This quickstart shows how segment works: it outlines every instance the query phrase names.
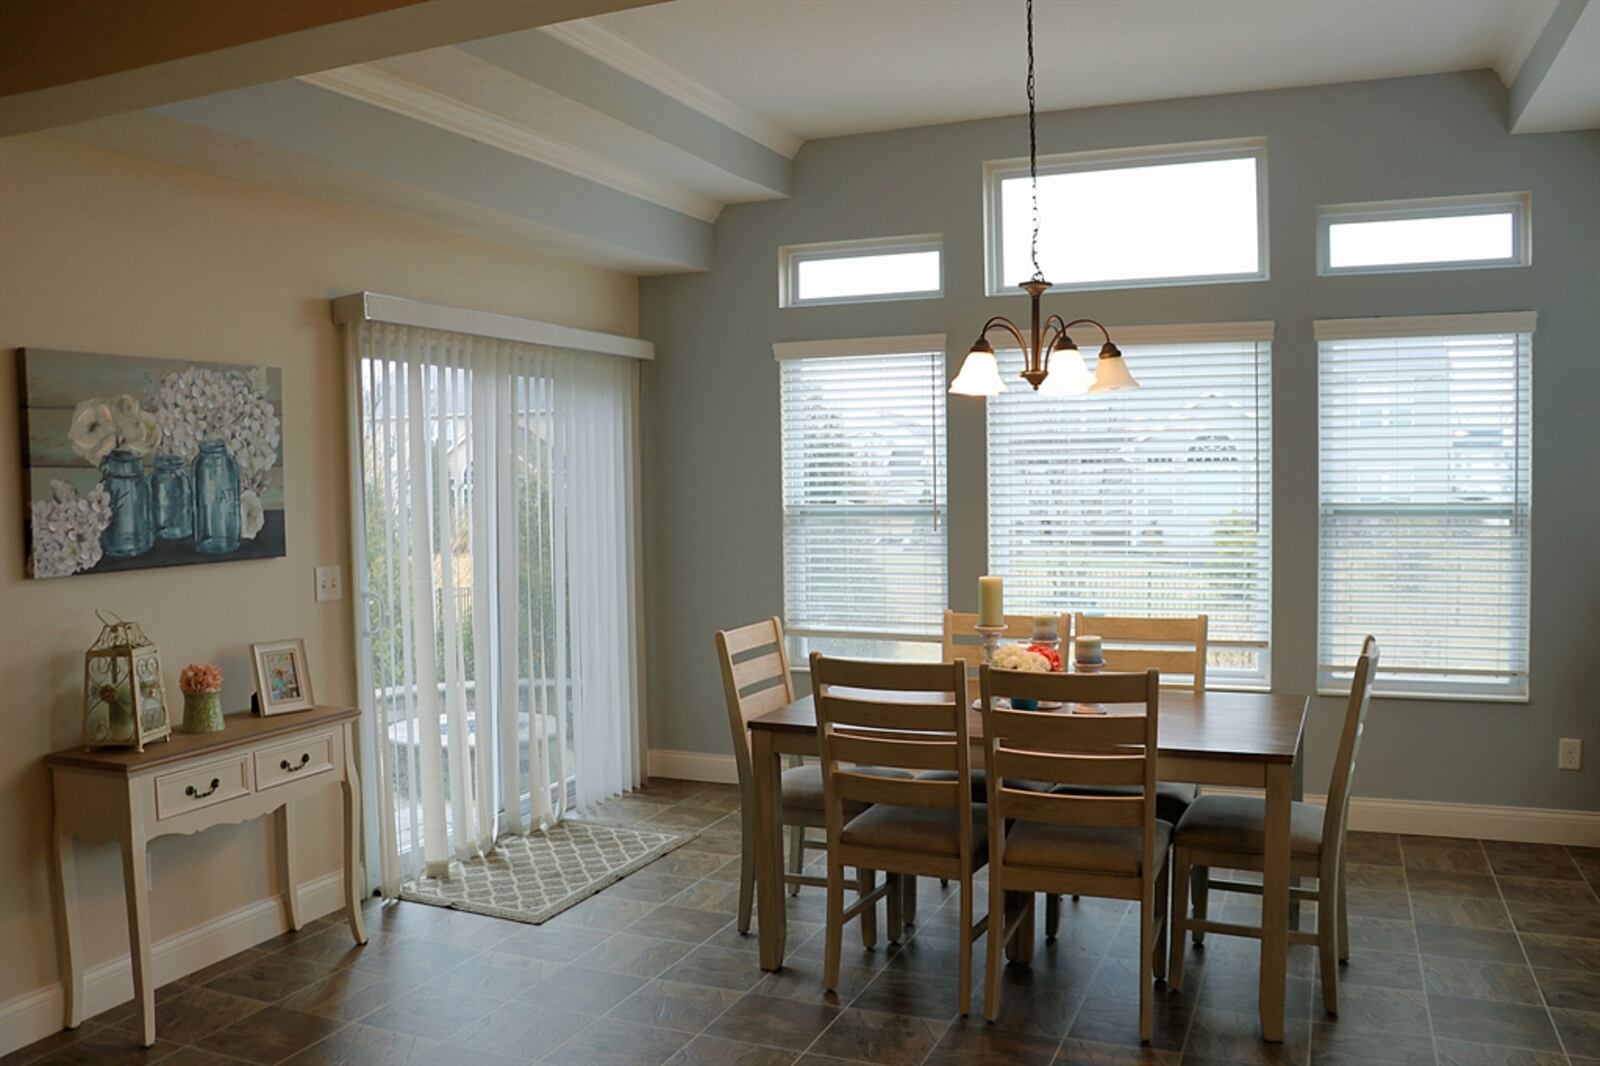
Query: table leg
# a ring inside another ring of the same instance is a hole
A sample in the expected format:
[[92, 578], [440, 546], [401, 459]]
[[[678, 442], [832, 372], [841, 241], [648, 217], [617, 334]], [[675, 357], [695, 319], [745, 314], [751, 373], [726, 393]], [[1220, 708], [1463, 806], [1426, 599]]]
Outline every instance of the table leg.
[[130, 824], [124, 830], [121, 842], [129, 929], [130, 950], [135, 997], [140, 1003], [141, 1045], [149, 1048], [156, 1042], [156, 1022], [149, 919], [147, 910], [148, 894], [147, 849], [145, 840], [135, 832]]
[[289, 929], [297, 931], [302, 927], [299, 908], [297, 864], [295, 856], [292, 807], [292, 803], [287, 802], [278, 809], [278, 841], [279, 859], [282, 877], [282, 891], [285, 903]]
[[345, 773], [342, 783], [343, 804], [344, 856], [344, 885], [346, 900], [346, 919], [356, 943], [366, 944], [368, 939], [363, 920], [361, 905], [365, 890], [358, 877], [360, 859], [358, 826], [360, 795], [359, 780], [354, 751], [354, 729], [347, 723], [344, 732]]
[[767, 972], [782, 968], [786, 939], [786, 915], [783, 895], [782, 834], [779, 822], [779, 783], [781, 772], [778, 755], [773, 751], [771, 735], [765, 730], [752, 730], [752, 765], [756, 808], [754, 829], [757, 881], [757, 911], [760, 967]]
[[58, 801], [54, 827], [55, 889], [57, 908], [58, 943], [61, 975], [65, 992], [65, 1026], [69, 1029], [76, 1029], [83, 1020], [83, 980], [82, 955], [77, 939], [77, 886], [74, 839], [66, 830], [60, 815], [60, 805]]
[[1291, 765], [1274, 763], [1268, 766], [1266, 781], [1262, 900], [1262, 925], [1259, 1000], [1260, 1021], [1264, 1040], [1280, 1043], [1284, 1038], [1287, 952], [1288, 941], [1290, 844], [1289, 835], [1293, 783]]
[[[1305, 743], [1304, 730], [1302, 730], [1293, 765], [1292, 799], [1297, 802], [1304, 801], [1304, 747]], [[1299, 929], [1301, 922], [1301, 902], [1291, 891], [1289, 907], [1288, 925], [1290, 929]], [[1301, 878], [1294, 874], [1289, 882], [1292, 888], [1300, 886]]]

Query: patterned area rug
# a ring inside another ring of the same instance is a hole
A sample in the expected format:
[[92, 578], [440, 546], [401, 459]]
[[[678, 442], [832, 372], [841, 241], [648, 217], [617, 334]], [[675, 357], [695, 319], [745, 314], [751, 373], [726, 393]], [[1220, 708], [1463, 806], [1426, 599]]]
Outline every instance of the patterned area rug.
[[463, 862], [452, 859], [446, 876], [438, 878], [420, 877], [402, 884], [401, 899], [534, 924], [547, 920], [693, 839], [697, 833], [568, 820], [537, 834], [502, 837], [491, 855]]

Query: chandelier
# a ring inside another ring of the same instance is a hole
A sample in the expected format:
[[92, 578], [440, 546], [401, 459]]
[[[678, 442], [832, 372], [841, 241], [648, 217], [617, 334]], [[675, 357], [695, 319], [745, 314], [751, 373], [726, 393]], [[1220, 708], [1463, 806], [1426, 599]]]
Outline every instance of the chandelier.
[[[988, 334], [997, 328], [1011, 335], [1021, 350], [1026, 364], [1019, 375], [1041, 394], [1063, 396], [1139, 387], [1103, 324], [1085, 317], [1068, 322], [1055, 313], [1042, 320], [1041, 297], [1052, 285], [1044, 277], [1038, 262], [1039, 219], [1034, 51], [1033, 0], [1027, 0], [1027, 87], [1029, 138], [1029, 171], [1032, 188], [1032, 238], [1030, 250], [1034, 276], [1020, 286], [1031, 298], [1031, 331], [1026, 337], [1018, 326], [1005, 316], [993, 316], [985, 323], [948, 390], [955, 395], [994, 396], [1005, 390]], [[1091, 326], [1104, 338], [1095, 372], [1091, 375], [1079, 349], [1067, 331], [1080, 326]]]

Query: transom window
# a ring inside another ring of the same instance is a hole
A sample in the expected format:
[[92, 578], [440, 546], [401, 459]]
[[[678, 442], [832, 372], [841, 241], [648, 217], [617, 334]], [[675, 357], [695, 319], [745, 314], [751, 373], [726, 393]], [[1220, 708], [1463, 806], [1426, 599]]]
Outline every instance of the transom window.
[[1531, 495], [1531, 339], [1536, 317], [1525, 313], [1316, 321], [1319, 357], [1319, 691], [1344, 692], [1363, 636], [1375, 634], [1384, 651], [1375, 690], [1385, 695], [1526, 700], [1527, 685]]
[[1527, 193], [1451, 197], [1320, 207], [1318, 214], [1319, 273], [1326, 275], [1353, 273], [1378, 273], [1525, 266], [1531, 262], [1530, 203]]
[[780, 364], [785, 615], [797, 665], [814, 649], [846, 656], [937, 659], [947, 590], [944, 337], [935, 335], [774, 345]]
[[[1008, 609], [1033, 613], [1066, 612], [1155, 616], [1209, 615], [1208, 679], [1213, 687], [1265, 687], [1270, 679], [1271, 579], [1271, 324], [1267, 322], [1113, 329], [1141, 389], [1055, 399], [1016, 387], [988, 400], [989, 571], [1005, 576]], [[1020, 352], [998, 352], [1003, 375], [1020, 369]]]
[[[1046, 278], [1060, 288], [1091, 289], [1263, 280], [1267, 277], [1265, 169], [1265, 140], [1252, 139], [1154, 148], [1083, 153], [1042, 158], [1039, 164], [1039, 264]], [[1010, 294], [1034, 273], [1031, 260], [1032, 204], [1027, 163], [1024, 159], [986, 165], [989, 235], [988, 294]]]
[[780, 306], [787, 307], [928, 298], [937, 298], [943, 295], [942, 240], [936, 235], [788, 246], [780, 249]]

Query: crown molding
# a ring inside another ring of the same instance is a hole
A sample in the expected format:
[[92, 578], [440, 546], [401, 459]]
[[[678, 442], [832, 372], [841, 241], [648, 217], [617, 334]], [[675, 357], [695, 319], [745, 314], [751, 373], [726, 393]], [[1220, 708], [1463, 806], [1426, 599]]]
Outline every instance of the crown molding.
[[365, 64], [300, 77], [300, 81], [468, 138], [597, 183], [705, 222], [715, 222], [723, 203], [613, 161], [598, 154], [548, 136]]
[[580, 20], [558, 25], [541, 27], [540, 31], [663, 93], [690, 108], [791, 160], [804, 142], [803, 138], [723, 97], [592, 20]]

